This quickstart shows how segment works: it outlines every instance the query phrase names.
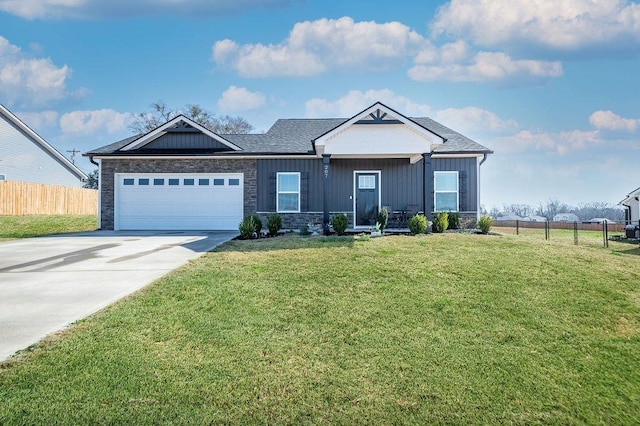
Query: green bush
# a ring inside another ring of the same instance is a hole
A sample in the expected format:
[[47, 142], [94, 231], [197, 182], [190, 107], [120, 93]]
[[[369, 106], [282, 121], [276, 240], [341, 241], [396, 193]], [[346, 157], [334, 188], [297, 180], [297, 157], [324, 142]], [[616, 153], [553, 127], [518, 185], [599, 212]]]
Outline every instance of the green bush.
[[478, 223], [478, 227], [483, 234], [487, 234], [489, 233], [493, 223], [492, 217], [484, 215], [479, 219]]
[[409, 228], [412, 234], [421, 234], [426, 232], [428, 226], [428, 222], [425, 216], [421, 214], [417, 214], [419, 215], [412, 216], [408, 222]]
[[383, 230], [387, 228], [388, 222], [388, 212], [387, 207], [382, 207], [379, 212], [377, 216], [377, 221], [380, 225], [380, 229]]
[[256, 216], [247, 216], [239, 225], [240, 238], [247, 239], [259, 236], [262, 226], [260, 219]]
[[448, 212], [440, 212], [436, 214], [433, 223], [432, 229], [434, 233], [442, 233], [448, 228], [449, 222], [449, 216]]
[[343, 235], [345, 232], [347, 228], [348, 224], [348, 219], [346, 215], [342, 213], [335, 215], [332, 219], [331, 223], [334, 230], [339, 235]]
[[254, 215], [250, 217], [254, 218], [253, 219], [255, 224], [255, 232], [260, 233], [263, 225], [261, 220], [258, 216]]
[[267, 216], [267, 227], [270, 235], [277, 235], [278, 231], [282, 228], [282, 218], [278, 213], [274, 213], [272, 214]]
[[256, 229], [256, 223], [253, 216], [246, 216], [238, 226], [238, 230], [240, 231], [240, 237], [244, 240], [251, 238], [256, 234], [257, 234]]
[[460, 227], [460, 218], [459, 214], [455, 213], [449, 213], [448, 220], [448, 228], [446, 229], [459, 229]]

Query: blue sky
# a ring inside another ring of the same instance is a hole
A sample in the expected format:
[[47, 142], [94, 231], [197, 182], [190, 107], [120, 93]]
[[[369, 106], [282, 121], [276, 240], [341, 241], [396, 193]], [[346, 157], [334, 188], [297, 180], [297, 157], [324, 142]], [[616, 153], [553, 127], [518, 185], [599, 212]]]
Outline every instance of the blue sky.
[[[61, 152], [73, 149], [84, 151], [127, 137], [132, 114], [148, 110], [150, 103], [160, 100], [177, 109], [194, 103], [222, 115], [243, 116], [259, 131], [267, 130], [277, 118], [322, 117], [350, 117], [378, 100], [409, 116], [429, 116], [496, 151], [482, 167], [482, 202], [487, 209], [513, 203], [537, 204], [553, 198], [572, 205], [595, 201], [616, 203], [640, 184], [640, 3], [622, 0], [485, 0], [417, 1], [221, 0], [0, 0], [0, 101]], [[85, 159], [76, 157], [76, 164], [88, 172], [94, 167]]]

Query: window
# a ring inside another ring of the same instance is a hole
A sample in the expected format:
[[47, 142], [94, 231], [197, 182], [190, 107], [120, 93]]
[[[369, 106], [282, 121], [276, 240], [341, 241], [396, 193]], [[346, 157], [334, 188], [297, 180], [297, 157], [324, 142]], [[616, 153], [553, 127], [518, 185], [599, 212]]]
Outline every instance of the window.
[[168, 182], [169, 186], [178, 186], [179, 184], [179, 179], [175, 178], [171, 178], [167, 180], [169, 181]]
[[376, 177], [375, 175], [359, 175], [358, 181], [358, 189], [375, 189]]
[[240, 184], [240, 180], [236, 178], [237, 179], [229, 179], [229, 185], [232, 186], [239, 186]]
[[149, 184], [149, 179], [147, 178], [142, 178], [138, 179], [138, 184], [144, 186], [150, 185]]
[[216, 178], [214, 179], [213, 180], [213, 185], [216, 186], [224, 186], [224, 179]]
[[209, 184], [209, 179], [202, 179], [202, 178], [198, 180], [198, 184], [201, 186], [208, 186]]
[[183, 184], [186, 186], [193, 186], [194, 184], [194, 179], [190, 178], [191, 179], [184, 179]]
[[127, 186], [131, 186], [134, 185], [134, 179], [132, 178], [126, 178], [123, 180], [123, 184]]
[[276, 186], [277, 190], [276, 207], [278, 212], [300, 212], [300, 173], [277, 173], [277, 181]]
[[449, 211], [454, 212], [458, 211], [458, 171], [449, 171], [447, 172], [434, 172], [435, 200], [434, 200], [436, 212], [443, 211]]
[[164, 185], [165, 180], [161, 178], [154, 178], [153, 182], [154, 186], [160, 186]]

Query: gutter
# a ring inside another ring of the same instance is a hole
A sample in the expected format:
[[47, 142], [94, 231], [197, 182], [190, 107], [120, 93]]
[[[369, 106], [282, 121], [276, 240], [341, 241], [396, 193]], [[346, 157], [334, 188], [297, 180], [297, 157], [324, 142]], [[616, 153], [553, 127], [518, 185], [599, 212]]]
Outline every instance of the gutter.
[[94, 162], [94, 158], [93, 155], [89, 155], [88, 158], [91, 163], [98, 167], [100, 167], [100, 164], [95, 161]]

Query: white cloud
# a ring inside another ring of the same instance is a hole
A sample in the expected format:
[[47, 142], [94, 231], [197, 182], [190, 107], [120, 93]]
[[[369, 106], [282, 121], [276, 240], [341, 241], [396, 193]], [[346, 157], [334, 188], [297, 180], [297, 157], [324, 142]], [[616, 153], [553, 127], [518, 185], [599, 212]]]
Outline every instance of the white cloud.
[[266, 103], [266, 98], [264, 94], [257, 92], [252, 92], [243, 87], [237, 87], [232, 85], [228, 89], [224, 91], [220, 99], [217, 104], [219, 109], [226, 113], [229, 112], [234, 112], [252, 110], [263, 107]]
[[471, 40], [477, 45], [502, 48], [506, 46], [535, 45], [556, 50], [577, 50], [597, 46], [608, 46], [616, 50], [633, 48], [640, 39], [640, 4], [622, 0], [452, 0], [439, 9], [431, 26], [434, 35], [446, 34], [451, 37]]
[[495, 113], [476, 107], [471, 106], [460, 109], [449, 108], [435, 112], [435, 119], [445, 125], [461, 133], [469, 135], [472, 134], [485, 134], [489, 133], [498, 134], [503, 134], [507, 132], [512, 132], [518, 128], [518, 123], [513, 119], [503, 120]]
[[564, 155], [579, 150], [583, 150], [593, 146], [601, 145], [605, 142], [600, 136], [599, 131], [586, 131], [576, 130], [554, 133], [532, 131], [530, 130], [523, 130], [514, 135], [493, 139], [491, 142], [492, 146], [496, 151], [511, 152], [518, 152], [530, 149], [549, 152], [554, 152], [560, 155]]
[[71, 94], [67, 90], [66, 83], [73, 71], [66, 65], [59, 67], [54, 64], [50, 58], [31, 58], [17, 46], [13, 45], [6, 39], [0, 36], [0, 94], [11, 103], [22, 105], [39, 105], [62, 99]]
[[232, 40], [220, 40], [213, 45], [213, 59], [218, 65], [228, 67], [235, 70], [241, 75], [247, 77], [295, 76], [307, 76], [316, 75], [332, 69], [362, 69], [373, 70], [386, 69], [402, 65], [405, 59], [418, 53], [428, 42], [420, 35], [399, 22], [391, 22], [380, 24], [373, 22], [355, 22], [349, 16], [338, 19], [323, 19], [296, 23], [285, 42], [276, 45], [248, 44], [240, 46]]
[[50, 111], [32, 112], [19, 112], [15, 114], [28, 126], [37, 132], [39, 132], [46, 128], [52, 127], [58, 125], [58, 120], [59, 116], [58, 112], [49, 110]]
[[251, 11], [257, 8], [270, 8], [286, 6], [294, 0], [218, 0], [214, 1], [206, 0], [137, 0], [133, 2], [124, 0], [0, 0], [0, 10], [28, 19], [44, 19], [69, 17], [74, 18], [94, 18], [107, 17], [177, 15], [186, 16], [226, 16]]
[[359, 91], [350, 91], [346, 95], [335, 101], [330, 101], [320, 98], [315, 98], [306, 102], [305, 106], [306, 116], [311, 118], [322, 117], [350, 117], [379, 101], [407, 116], [425, 116], [429, 114], [431, 108], [427, 105], [414, 103], [408, 98], [394, 94], [390, 89], [384, 89], [380, 90], [370, 90], [365, 92]]
[[459, 55], [455, 58], [458, 62], [451, 62], [443, 60], [432, 64], [419, 63], [407, 71], [412, 80], [427, 82], [434, 81], [506, 82], [511, 81], [526, 82], [536, 82], [551, 78], [563, 76], [563, 68], [561, 62], [555, 62], [532, 60], [515, 60], [505, 53], [495, 52], [479, 52], [469, 59], [464, 61]]
[[69, 134], [81, 134], [86, 135], [101, 132], [105, 132], [112, 134], [124, 131], [133, 118], [131, 113], [120, 113], [111, 109], [100, 109], [102, 110], [84, 111], [75, 111], [62, 115], [60, 122], [60, 126], [63, 132]]
[[634, 119], [624, 118], [610, 111], [604, 111], [600, 110], [593, 113], [589, 118], [589, 122], [598, 129], [619, 130], [634, 132], [640, 127], [640, 119]]
[[212, 46], [212, 58], [219, 67], [232, 69], [244, 77], [260, 78], [279, 76], [299, 77], [312, 76], [332, 71], [377, 71], [403, 67], [412, 60], [415, 65], [407, 71], [410, 78], [417, 81], [442, 81], [503, 82], [530, 84], [561, 76], [563, 72], [561, 63], [526, 59], [514, 59], [503, 52], [475, 52], [468, 44], [461, 40], [437, 46], [402, 23], [396, 22], [381, 23], [371, 22], [355, 22], [350, 16], [337, 19], [323, 19], [298, 23], [294, 26], [287, 39], [278, 44], [239, 44], [232, 40], [226, 39], [218, 41]]

